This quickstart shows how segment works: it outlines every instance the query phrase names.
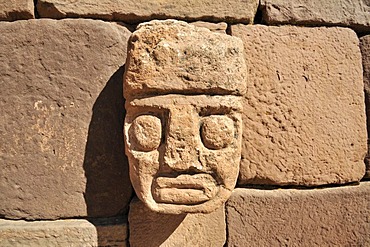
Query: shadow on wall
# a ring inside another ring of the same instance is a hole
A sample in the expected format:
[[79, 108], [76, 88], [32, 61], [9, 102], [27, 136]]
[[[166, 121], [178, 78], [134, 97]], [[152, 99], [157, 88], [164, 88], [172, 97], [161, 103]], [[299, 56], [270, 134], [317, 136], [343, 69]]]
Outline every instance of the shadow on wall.
[[[367, 154], [364, 160], [365, 162], [366, 168], [366, 172], [364, 178], [361, 180], [366, 181], [370, 181], [370, 121], [369, 117], [366, 118], [367, 126], [368, 140], [367, 138], [368, 149]], [[370, 116], [370, 97], [366, 91], [366, 90], [364, 91], [365, 97], [365, 102], [366, 116], [369, 116]]]
[[[132, 201], [130, 208], [129, 218], [130, 234], [130, 246], [135, 247], [135, 246], [156, 247], [161, 246], [162, 244], [166, 245], [175, 244], [174, 239], [178, 241], [182, 238], [186, 238], [183, 236], [179, 236], [179, 234], [189, 235], [185, 232], [175, 233], [176, 229], [182, 224], [185, 219], [187, 215], [185, 214], [175, 215], [163, 214], [157, 213], [152, 211], [148, 208], [136, 197]], [[183, 247], [184, 243], [177, 242], [176, 244]], [[194, 235], [196, 236], [196, 232]]]
[[128, 160], [124, 153], [123, 124], [125, 114], [123, 92], [123, 80], [124, 66], [121, 66], [111, 77], [93, 105], [93, 112], [91, 121], [89, 127], [84, 160], [83, 165], [87, 182], [84, 196], [87, 207], [87, 215], [89, 218], [117, 216], [128, 213], [128, 205], [132, 196], [132, 187], [129, 179], [128, 166]]
[[[124, 65], [111, 76], [111, 77], [93, 105], [93, 112], [91, 121], [89, 127], [83, 167], [87, 181], [84, 195], [87, 208], [87, 215], [89, 220], [95, 227], [97, 231], [98, 241], [99, 246], [120, 246], [126, 243], [128, 236], [128, 231], [126, 227], [129, 204], [134, 195], [129, 176], [128, 160], [124, 152], [123, 126], [125, 114], [123, 91], [123, 81]], [[138, 226], [133, 226], [134, 229], [140, 229], [139, 232], [132, 231], [133, 234], [140, 234], [147, 231], [148, 236], [157, 236], [149, 242], [145, 243], [146, 246], [159, 246], [167, 240], [174, 232], [184, 219], [186, 215], [164, 215], [152, 212], [144, 206], [136, 206], [141, 203], [136, 197], [136, 202], [130, 210], [139, 219], [135, 221]], [[148, 240], [139, 236], [138, 239]], [[107, 223], [110, 227], [104, 227]], [[144, 227], [145, 231], [141, 231]]]

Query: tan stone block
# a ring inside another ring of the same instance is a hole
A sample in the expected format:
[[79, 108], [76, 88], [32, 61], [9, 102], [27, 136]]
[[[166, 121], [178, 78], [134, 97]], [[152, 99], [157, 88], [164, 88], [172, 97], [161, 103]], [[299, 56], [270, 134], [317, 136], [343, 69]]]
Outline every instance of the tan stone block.
[[131, 247], [139, 247], [143, 246], [150, 247], [166, 246], [170, 247], [181, 246], [198, 247], [196, 246], [213, 247], [224, 246], [226, 238], [226, 232], [225, 213], [223, 207], [209, 214], [194, 214], [172, 215], [155, 213], [149, 209], [140, 201], [136, 198], [134, 198], [130, 205], [129, 217], [130, 233], [129, 239]]
[[248, 71], [247, 92], [244, 96], [244, 104], [242, 156], [239, 180], [239, 184], [270, 184], [307, 186], [358, 181], [363, 177], [365, 171], [364, 158], [367, 149], [366, 144], [367, 140], [361, 58], [357, 36], [352, 30], [344, 28], [311, 28], [287, 26], [277, 27], [236, 25], [232, 27], [232, 34], [244, 40], [245, 55]]
[[222, 21], [229, 22], [233, 22], [252, 23], [258, 7], [259, 0], [200, 0], [170, 0], [162, 1], [142, 0], [138, 1], [132, 0], [102, 0], [98, 1], [92, 0], [80, 0], [77, 2], [74, 0], [38, 0], [37, 9], [41, 17], [61, 18], [70, 17], [87, 17], [100, 18], [108, 20], [118, 20], [130, 23], [136, 23], [156, 19], [166, 19], [170, 18], [194, 21], [200, 20], [205, 21], [218, 22]]
[[0, 89], [0, 171], [0, 215], [7, 218], [48, 219], [89, 216], [94, 217], [105, 217], [112, 216], [127, 210], [132, 191], [128, 175], [128, 164], [125, 156], [122, 132], [124, 111], [124, 100], [122, 96], [122, 80], [128, 39], [131, 34], [126, 28], [116, 24], [92, 20], [62, 20], [58, 21], [44, 19], [1, 23], [0, 28]]
[[359, 32], [370, 32], [370, 2], [367, 0], [324, 0], [326, 1], [318, 0], [297, 0], [293, 1], [287, 0], [261, 0], [261, 7], [263, 14], [263, 20], [269, 24], [295, 24], [312, 26], [313, 25], [346, 26], [354, 29]]
[[[367, 120], [370, 116], [370, 35], [369, 35], [362, 37], [360, 40], [360, 46], [362, 54], [363, 70], [364, 80], [365, 96], [366, 110]], [[366, 178], [370, 178], [370, 149], [368, 149], [368, 151], [367, 155], [365, 159], [366, 167], [366, 172], [365, 176]], [[369, 138], [370, 125], [370, 121], [368, 120], [367, 123], [368, 136]], [[368, 137], [368, 147], [370, 142]]]
[[246, 69], [243, 54], [243, 45], [240, 39], [223, 34], [215, 33], [205, 28], [199, 28], [181, 21], [168, 20], [164, 21], [153, 21], [140, 25], [131, 38], [131, 45], [125, 78], [125, 98], [139, 97], [141, 95], [153, 95], [174, 93], [187, 94], [215, 94], [219, 95], [230, 94], [239, 95], [245, 91]]
[[226, 206], [228, 233], [228, 246], [308, 246], [370, 246], [370, 182], [364, 182], [357, 186], [350, 186], [333, 188], [306, 190], [285, 189], [269, 190], [243, 189], [235, 189]]
[[125, 133], [126, 149], [130, 164], [130, 177], [137, 196], [153, 211], [170, 214], [197, 213], [210, 213], [225, 203], [235, 186], [239, 170], [242, 132], [241, 128], [242, 96], [236, 96], [245, 90], [245, 67], [243, 55], [243, 45], [240, 39], [223, 34], [215, 33], [205, 28], [198, 28], [184, 22], [168, 20], [166, 21], [153, 21], [142, 25], [132, 34], [124, 86], [126, 101]]
[[33, 222], [4, 220], [0, 220], [0, 245], [5, 247], [6, 246], [86, 246], [127, 246], [128, 233], [127, 220], [119, 219], [100, 219], [98, 224], [94, 223], [94, 224], [86, 220], [69, 220], [47, 221], [37, 221]]
[[0, 0], [0, 20], [12, 21], [17, 20], [29, 19], [33, 19], [34, 17], [34, 1], [32, 0]]
[[96, 231], [98, 246], [107, 246], [124, 247], [128, 246], [128, 233], [129, 229], [127, 216], [120, 217], [104, 218], [98, 218], [90, 219], [89, 222], [95, 227]]

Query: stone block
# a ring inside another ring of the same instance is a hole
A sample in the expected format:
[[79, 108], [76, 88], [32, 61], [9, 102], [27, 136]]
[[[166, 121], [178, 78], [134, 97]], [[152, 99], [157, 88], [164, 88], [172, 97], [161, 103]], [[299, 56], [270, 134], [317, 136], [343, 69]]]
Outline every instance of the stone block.
[[5, 218], [18, 219], [49, 219], [79, 217], [109, 217], [126, 211], [132, 193], [132, 189], [128, 175], [128, 163], [124, 151], [123, 136], [124, 100], [122, 96], [122, 80], [126, 55], [127, 43], [130, 33], [124, 26], [93, 20], [52, 20], [41, 19], [35, 20], [0, 23], [0, 46], [2, 50], [0, 54], [0, 113], [2, 117], [0, 123], [0, 215]]
[[128, 231], [127, 220], [121, 219], [98, 219], [99, 223], [92, 223], [86, 220], [68, 220], [46, 221], [36, 221], [32, 222], [7, 220], [0, 220], [0, 246], [77, 246], [118, 246], [123, 247], [127, 246], [128, 238]]
[[370, 151], [369, 147], [370, 139], [369, 141], [370, 131], [370, 78], [370, 35], [369, 35], [362, 37], [360, 40], [360, 46], [362, 54], [363, 69], [364, 81], [365, 96], [366, 110], [367, 119], [368, 141], [368, 151], [367, 155], [365, 159], [366, 167], [366, 172], [365, 176], [366, 178], [370, 178]]
[[321, 25], [350, 27], [359, 32], [370, 32], [370, 2], [367, 0], [328, 0], [324, 1], [320, 0], [300, 0], [296, 1], [284, 0], [261, 0], [261, 4], [260, 8], [262, 9], [263, 19], [267, 24], [290, 24], [314, 26]]
[[167, 19], [171, 18], [192, 21], [227, 22], [233, 22], [252, 23], [258, 7], [258, 0], [188, 0], [170, 0], [162, 1], [142, 0], [138, 1], [132, 0], [101, 0], [97, 2], [94, 0], [80, 0], [77, 2], [73, 0], [39, 0], [37, 4], [37, 9], [41, 17], [57, 18], [74, 17], [79, 17], [96, 18], [108, 20], [117, 20], [129, 23], [135, 23], [157, 19]]
[[11, 21], [17, 20], [32, 19], [35, 17], [34, 14], [34, 1], [32, 0], [0, 0], [0, 20]]
[[126, 151], [130, 165], [130, 177], [137, 196], [154, 211], [167, 214], [200, 213], [210, 213], [225, 203], [235, 186], [239, 171], [242, 131], [241, 127], [242, 97], [237, 95], [245, 90], [245, 67], [243, 55], [243, 45], [240, 39], [223, 34], [215, 33], [205, 28], [198, 28], [181, 21], [167, 20], [169, 21], [153, 21], [142, 25], [132, 34], [125, 78], [126, 115], [125, 122], [125, 131]]
[[235, 189], [226, 206], [228, 233], [228, 241], [227, 246], [308, 246], [370, 246], [370, 182], [364, 182], [357, 186], [350, 186], [333, 188], [306, 190], [286, 189], [268, 190], [246, 189]]
[[342, 184], [361, 180], [365, 172], [364, 158], [367, 150], [366, 140], [367, 140], [361, 57], [356, 33], [346, 28], [314, 28], [287, 26], [278, 27], [237, 25], [232, 27], [232, 34], [243, 39], [245, 54], [248, 71], [247, 92], [244, 96], [243, 137], [239, 184], [265, 184], [310, 186], [326, 184]]
[[129, 217], [130, 233], [129, 239], [131, 247], [139, 247], [143, 246], [150, 247], [156, 247], [160, 246], [165, 247], [187, 246], [192, 247], [202, 246], [209, 247], [220, 247], [224, 246], [226, 239], [226, 232], [225, 213], [223, 207], [209, 214], [194, 214], [172, 215], [156, 213], [147, 208], [141, 201], [136, 198], [134, 198], [130, 205]]

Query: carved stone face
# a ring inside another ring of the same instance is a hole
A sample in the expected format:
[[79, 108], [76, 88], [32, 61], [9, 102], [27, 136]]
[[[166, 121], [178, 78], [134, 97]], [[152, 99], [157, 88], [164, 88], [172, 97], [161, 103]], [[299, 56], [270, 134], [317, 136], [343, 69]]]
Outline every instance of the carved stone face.
[[130, 163], [130, 177], [138, 197], [149, 207], [154, 211], [174, 214], [187, 213], [211, 212], [223, 204], [229, 197], [238, 177], [241, 149], [241, 98], [236, 96], [209, 96], [203, 95], [195, 96], [173, 95], [165, 95], [132, 100], [126, 103], [127, 114], [125, 120], [125, 130], [126, 150]]
[[205, 28], [199, 28], [181, 21], [172, 20], [156, 21], [140, 24], [130, 39], [130, 46], [124, 79], [124, 95], [126, 99], [125, 138], [125, 146], [130, 166], [130, 178], [137, 195], [152, 211], [172, 214], [193, 213], [209, 213], [222, 206], [229, 197], [236, 183], [241, 155], [241, 143], [242, 133], [241, 128], [242, 96], [246, 91], [246, 70], [243, 42], [239, 39], [229, 35], [213, 33]]

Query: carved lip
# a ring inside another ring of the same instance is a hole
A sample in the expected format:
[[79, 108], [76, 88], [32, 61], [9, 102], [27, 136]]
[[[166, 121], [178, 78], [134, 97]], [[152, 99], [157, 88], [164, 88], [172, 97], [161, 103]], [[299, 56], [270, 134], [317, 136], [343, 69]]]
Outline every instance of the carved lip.
[[208, 174], [202, 173], [193, 175], [187, 174], [182, 174], [175, 177], [158, 177], [155, 179], [153, 195], [155, 200], [162, 203], [179, 204], [191, 205], [198, 204], [205, 202], [213, 198], [217, 193], [218, 189], [217, 184], [214, 178]]

